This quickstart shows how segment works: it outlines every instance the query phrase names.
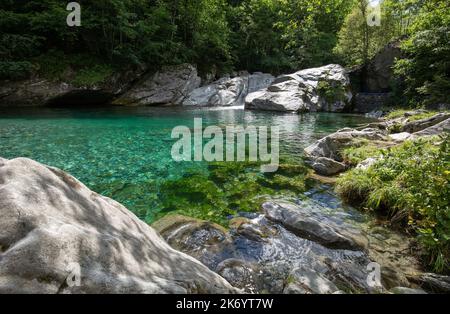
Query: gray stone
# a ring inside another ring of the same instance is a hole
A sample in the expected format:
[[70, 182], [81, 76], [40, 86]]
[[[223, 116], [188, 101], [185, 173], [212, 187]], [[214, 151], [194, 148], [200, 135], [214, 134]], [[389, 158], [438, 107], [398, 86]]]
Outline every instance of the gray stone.
[[375, 158], [368, 158], [357, 165], [356, 169], [365, 170], [366, 170], [375, 164], [379, 159]]
[[268, 87], [274, 78], [271, 74], [255, 73], [251, 75], [245, 75], [232, 78], [226, 77], [220, 79], [208, 85], [200, 87], [192, 91], [189, 95], [183, 102], [183, 106], [215, 107], [240, 106], [244, 104], [244, 100], [248, 93], [254, 92], [264, 88]]
[[385, 140], [385, 132], [379, 129], [369, 128], [361, 130], [357, 130], [346, 128], [325, 137], [308, 147], [304, 150], [307, 157], [314, 159], [321, 157], [325, 157], [339, 161], [343, 161], [340, 155], [341, 150], [351, 145], [355, 140], [361, 139], [372, 140]]
[[404, 287], [395, 287], [390, 290], [391, 293], [396, 294], [427, 294], [424, 290], [420, 289], [415, 289]]
[[403, 132], [401, 133], [391, 134], [390, 133], [389, 138], [395, 142], [400, 143], [405, 141], [411, 138], [412, 134], [407, 132]]
[[[79, 181], [62, 171], [22, 157], [7, 161], [1, 160], [0, 177], [0, 293], [216, 293], [228, 293], [237, 291], [222, 278], [191, 257], [173, 249], [149, 226], [117, 202], [91, 191]], [[81, 274], [79, 285], [68, 284], [73, 275]]]
[[201, 79], [198, 75], [195, 67], [189, 64], [183, 64], [181, 65], [165, 67], [159, 72], [145, 76], [136, 84], [124, 94], [113, 102], [118, 105], [143, 106], [168, 105], [180, 105], [188, 95], [194, 90], [200, 86]]
[[[245, 109], [262, 110], [291, 112], [314, 111], [326, 111], [337, 112], [342, 111], [351, 103], [352, 95], [349, 89], [350, 82], [345, 70], [342, 66], [333, 64], [322, 67], [303, 70], [292, 74], [278, 76], [266, 90], [262, 90], [248, 95], [245, 100]], [[336, 92], [336, 99], [330, 100], [322, 95], [319, 87], [320, 82], [325, 82], [330, 88], [340, 92]]]
[[287, 287], [284, 293], [296, 293], [303, 294], [301, 293], [324, 294], [333, 294], [339, 291], [339, 290], [334, 283], [322, 276], [316, 272], [309, 269], [303, 268], [298, 268], [293, 270], [289, 276], [289, 280], [292, 281]]
[[318, 174], [326, 176], [331, 176], [342, 172], [346, 170], [347, 168], [345, 164], [326, 157], [320, 157], [316, 159], [315, 158], [312, 167]]
[[270, 220], [281, 224], [287, 229], [297, 235], [319, 243], [324, 246], [329, 248], [355, 250], [364, 250], [367, 245], [367, 239], [360, 233], [356, 231], [351, 233], [349, 225], [346, 231], [342, 225], [336, 225], [333, 221], [328, 219], [312, 206], [299, 206], [293, 203], [277, 201], [271, 202], [267, 202], [262, 205], [266, 218]]
[[450, 118], [450, 113], [440, 113], [432, 117], [407, 123], [402, 127], [402, 131], [405, 132], [411, 133], [415, 133], [419, 132], [436, 125]]
[[450, 132], [450, 119], [447, 119], [447, 120], [425, 129], [419, 132], [414, 133], [412, 137], [415, 138], [427, 136], [441, 135], [441, 134]]

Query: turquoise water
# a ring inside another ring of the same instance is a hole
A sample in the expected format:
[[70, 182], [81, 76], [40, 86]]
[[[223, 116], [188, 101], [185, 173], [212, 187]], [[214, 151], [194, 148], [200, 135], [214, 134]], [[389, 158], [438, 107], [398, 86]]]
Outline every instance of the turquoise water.
[[362, 116], [354, 115], [325, 113], [303, 114], [304, 115], [245, 111], [241, 109], [212, 109], [190, 110], [174, 108], [145, 108], [55, 109], [42, 108], [24, 109], [14, 112], [9, 109], [0, 110], [0, 156], [4, 158], [27, 157], [67, 171], [95, 191], [119, 201], [144, 219], [152, 221], [152, 216], [159, 211], [158, 200], [161, 196], [159, 189], [162, 183], [179, 178], [196, 167], [199, 171], [206, 171], [205, 163], [187, 162], [176, 163], [171, 157], [171, 148], [175, 140], [171, 139], [171, 131], [176, 126], [183, 125], [193, 128], [194, 117], [203, 118], [204, 127], [210, 125], [226, 126], [231, 125], [280, 126], [281, 154], [296, 159], [301, 159], [302, 149], [323, 136], [344, 127], [356, 126], [369, 121]]

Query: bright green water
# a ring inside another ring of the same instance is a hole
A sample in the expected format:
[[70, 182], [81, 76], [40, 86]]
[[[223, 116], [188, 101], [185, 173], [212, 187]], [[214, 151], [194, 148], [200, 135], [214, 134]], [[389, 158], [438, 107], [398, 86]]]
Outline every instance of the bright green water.
[[207, 172], [206, 163], [185, 162], [179, 163], [172, 160], [170, 152], [174, 141], [171, 137], [172, 128], [181, 125], [193, 127], [193, 117], [202, 117], [204, 126], [211, 125], [225, 126], [232, 125], [279, 126], [281, 131], [281, 154], [300, 161], [302, 154], [302, 149], [317, 139], [340, 128], [355, 126], [368, 121], [364, 117], [355, 115], [323, 113], [302, 115], [244, 111], [240, 109], [212, 110], [191, 110], [167, 108], [110, 108], [73, 110], [69, 109], [49, 109], [35, 108], [13, 112], [9, 109], [0, 110], [0, 156], [9, 159], [16, 157], [28, 157], [43, 163], [63, 169], [73, 175], [95, 191], [119, 201], [144, 219], [151, 221], [156, 213], [161, 210], [160, 199], [165, 197], [161, 188], [164, 183], [178, 179], [193, 168]]

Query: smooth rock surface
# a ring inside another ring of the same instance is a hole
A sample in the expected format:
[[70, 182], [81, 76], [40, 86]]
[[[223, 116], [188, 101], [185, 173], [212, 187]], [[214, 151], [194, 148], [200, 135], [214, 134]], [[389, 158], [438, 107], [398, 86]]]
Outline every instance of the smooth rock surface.
[[114, 101], [114, 104], [119, 105], [142, 106], [169, 105], [180, 105], [186, 97], [194, 90], [200, 86], [201, 80], [195, 67], [189, 64], [183, 64], [181, 65], [165, 67], [155, 74], [149, 74], [145, 76], [136, 84], [120, 97]]
[[232, 78], [226, 77], [220, 79], [208, 85], [200, 87], [192, 91], [183, 102], [183, 106], [215, 107], [232, 106], [240, 106], [244, 104], [245, 97], [250, 93], [260, 90], [269, 86], [274, 79], [273, 75], [261, 73], [255, 73], [251, 75], [245, 75]]
[[354, 250], [364, 250], [367, 245], [367, 240], [364, 235], [355, 230], [349, 225], [337, 225], [332, 220], [328, 219], [320, 212], [320, 208], [311, 203], [307, 205], [299, 206], [295, 204], [286, 202], [268, 202], [262, 205], [266, 218], [279, 223], [298, 236], [317, 242], [328, 248]]
[[315, 159], [312, 165], [312, 167], [318, 174], [327, 176], [331, 176], [342, 172], [346, 170], [347, 166], [343, 163], [334, 160], [329, 158], [324, 157], [320, 157], [316, 159]]
[[[76, 179], [61, 170], [49, 167], [25, 158], [19, 158], [7, 161], [0, 158], [0, 293], [202, 293], [228, 293], [237, 291], [222, 278], [191, 257], [172, 249], [154, 230], [117, 202], [93, 192]], [[79, 284], [72, 285], [73, 276], [79, 277]]]
[[[350, 103], [352, 96], [350, 89], [350, 81], [345, 69], [342, 66], [333, 64], [322, 67], [303, 70], [292, 74], [278, 76], [266, 90], [263, 90], [247, 95], [245, 102], [245, 109], [276, 111], [291, 112], [322, 111], [339, 112], [344, 110]], [[325, 84], [331, 91], [333, 100], [322, 94], [326, 91], [321, 91], [321, 84]]]

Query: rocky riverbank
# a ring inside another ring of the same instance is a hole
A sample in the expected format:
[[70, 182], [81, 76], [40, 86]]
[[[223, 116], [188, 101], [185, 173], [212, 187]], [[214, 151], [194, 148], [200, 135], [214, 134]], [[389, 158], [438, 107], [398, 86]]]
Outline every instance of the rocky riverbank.
[[165, 67], [155, 73], [147, 73], [144, 69], [139, 71], [127, 71], [109, 76], [104, 82], [91, 86], [75, 86], [69, 83], [53, 81], [38, 77], [20, 82], [0, 82], [0, 106], [66, 106], [107, 105], [132, 106], [174, 106], [197, 107], [215, 107], [244, 106], [248, 109], [290, 112], [322, 111], [339, 112], [351, 109], [352, 94], [350, 88], [350, 80], [346, 70], [340, 65], [329, 65], [318, 68], [307, 69], [275, 78], [270, 74], [257, 72], [252, 74], [245, 71], [224, 76], [215, 81], [207, 80], [200, 78], [195, 67], [189, 64]]
[[61, 170], [43, 165], [31, 160], [23, 158], [8, 160], [0, 158], [0, 293], [216, 293], [232, 293], [238, 291], [222, 278], [191, 257], [171, 249], [154, 230], [117, 202], [93, 192], [73, 177]]

